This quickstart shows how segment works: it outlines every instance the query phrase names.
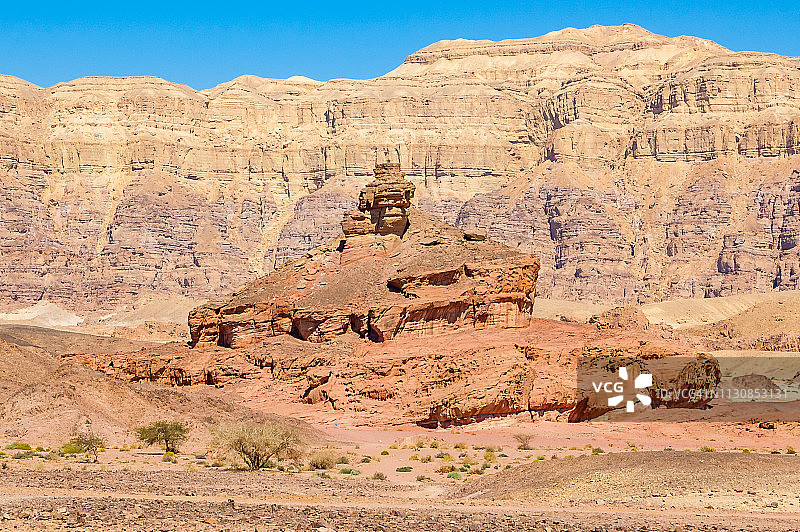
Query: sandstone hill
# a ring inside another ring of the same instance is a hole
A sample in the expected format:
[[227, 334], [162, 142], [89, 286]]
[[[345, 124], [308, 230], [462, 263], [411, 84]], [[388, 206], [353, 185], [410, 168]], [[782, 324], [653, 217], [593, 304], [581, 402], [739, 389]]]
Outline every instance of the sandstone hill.
[[[714, 387], [720, 380], [719, 365], [713, 357], [693, 357], [692, 348], [670, 339], [671, 330], [650, 326], [640, 310], [616, 308], [582, 324], [533, 319], [534, 296], [539, 268], [538, 259], [475, 233], [464, 232], [412, 207], [414, 186], [404, 178], [398, 164], [380, 164], [375, 171], [376, 178], [361, 191], [357, 209], [343, 214], [341, 236], [228, 295], [195, 308], [189, 315], [192, 345], [169, 344], [108, 354], [75, 350], [68, 357], [112, 376], [128, 381], [146, 381], [179, 386], [214, 385], [250, 404], [255, 401], [270, 411], [298, 411], [298, 405], [312, 405], [304, 414], [334, 419], [344, 415], [369, 424], [417, 423], [423, 426], [462, 424], [493, 417], [523, 413], [575, 421], [595, 418], [613, 410], [596, 395], [576, 386], [578, 357], [590, 358], [599, 375], [616, 372], [621, 360], [644, 371], [661, 366], [662, 387], [680, 387], [700, 381]], [[707, 400], [664, 403], [664, 407], [701, 407]], [[690, 355], [671, 369], [661, 363], [674, 355]]]
[[244, 76], [202, 92], [153, 77], [83, 78], [44, 89], [11, 76], [0, 76], [0, 299], [3, 306], [21, 308], [46, 299], [72, 311], [115, 310], [142, 297], [176, 295], [198, 300], [223, 294], [336, 236], [342, 212], [354, 207], [353, 198], [378, 162], [398, 162], [415, 185], [419, 208], [467, 230], [485, 230], [490, 237], [542, 258], [539, 294], [564, 299], [590, 299], [617, 303], [797, 288], [800, 263], [797, 246], [800, 202], [800, 60], [766, 53], [734, 52], [697, 37], [660, 37], [634, 25], [561, 30], [537, 38], [502, 41], [441, 41], [410, 55], [400, 67], [376, 79], [319, 82], [300, 77], [278, 80]]
[[64, 333], [36, 327], [18, 327], [0, 329], [0, 436], [5, 440], [29, 440], [56, 447], [68, 440], [73, 432], [90, 429], [104, 437], [112, 445], [130, 444], [135, 442], [135, 427], [160, 419], [183, 419], [191, 428], [190, 439], [194, 442], [207, 442], [209, 425], [243, 419], [276, 420], [293, 425], [313, 440], [322, 438], [318, 431], [297, 420], [257, 412], [231, 401], [212, 387], [188, 391], [149, 382], [131, 383], [111, 378], [72, 360], [60, 357], [63, 352], [82, 351], [95, 353], [99, 356], [122, 349], [144, 348], [149, 344], [71, 333]]

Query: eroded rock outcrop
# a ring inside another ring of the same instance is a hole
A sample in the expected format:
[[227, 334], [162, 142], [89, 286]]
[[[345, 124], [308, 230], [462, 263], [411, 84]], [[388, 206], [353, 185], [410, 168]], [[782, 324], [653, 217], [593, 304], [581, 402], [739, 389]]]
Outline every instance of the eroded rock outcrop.
[[411, 207], [414, 185], [403, 179], [399, 166], [387, 164], [376, 167], [376, 179], [361, 191], [358, 211], [345, 212], [343, 223], [344, 236], [309, 253], [305, 258], [286, 264], [271, 274], [248, 284], [228, 298], [210, 302], [193, 310], [189, 318], [193, 346], [212, 344], [227, 347], [244, 347], [269, 337], [289, 334], [309, 342], [325, 342], [349, 333], [378, 342], [386, 341], [401, 335], [431, 335], [461, 328], [524, 327], [530, 322], [539, 266], [538, 259], [492, 241], [469, 238], [460, 230]]

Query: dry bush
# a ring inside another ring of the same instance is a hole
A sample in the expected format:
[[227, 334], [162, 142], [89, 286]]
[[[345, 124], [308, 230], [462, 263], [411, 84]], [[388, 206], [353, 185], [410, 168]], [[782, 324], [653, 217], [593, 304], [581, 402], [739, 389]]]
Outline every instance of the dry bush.
[[315, 470], [324, 469], [333, 469], [336, 465], [337, 461], [337, 457], [334, 453], [325, 451], [312, 453], [309, 457], [309, 464], [310, 468]]
[[529, 450], [532, 448], [530, 444], [533, 438], [533, 434], [518, 433], [513, 436], [519, 443], [518, 450]]
[[214, 429], [214, 441], [217, 446], [234, 452], [242, 459], [249, 470], [260, 470], [269, 465], [271, 458], [290, 458], [298, 456], [303, 446], [303, 441], [300, 435], [295, 429], [276, 423], [257, 424], [245, 422], [221, 425]]

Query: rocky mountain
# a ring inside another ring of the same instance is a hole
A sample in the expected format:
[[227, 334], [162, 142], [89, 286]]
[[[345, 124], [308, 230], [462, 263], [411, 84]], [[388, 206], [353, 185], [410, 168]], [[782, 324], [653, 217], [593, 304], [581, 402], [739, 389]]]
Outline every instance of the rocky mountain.
[[664, 38], [632, 25], [560, 30], [537, 38], [502, 41], [440, 41], [409, 56], [399, 68], [372, 80], [332, 80], [324, 83], [298, 77], [275, 81], [247, 75], [203, 92], [155, 78], [83, 78], [44, 89], [10, 76], [0, 77], [0, 296], [3, 306], [22, 307], [45, 299], [77, 311], [114, 309], [144, 295], [176, 294], [197, 299], [220, 295], [333, 238], [342, 230], [338, 223], [377, 163], [397, 162], [415, 186], [418, 208], [469, 231], [485, 231], [489, 237], [540, 257], [539, 295], [623, 302], [797, 288], [800, 263], [800, 60], [770, 54], [732, 51], [697, 37]]

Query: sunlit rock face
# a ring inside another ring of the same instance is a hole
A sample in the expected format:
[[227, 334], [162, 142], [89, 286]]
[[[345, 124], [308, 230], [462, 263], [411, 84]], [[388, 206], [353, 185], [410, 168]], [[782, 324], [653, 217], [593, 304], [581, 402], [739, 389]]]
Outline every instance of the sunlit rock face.
[[531, 321], [539, 264], [538, 258], [493, 241], [476, 238], [410, 206], [415, 186], [404, 179], [399, 167], [393, 164], [382, 164], [375, 168], [375, 179], [360, 192], [358, 210], [346, 212], [342, 220], [343, 236], [311, 251], [304, 258], [284, 264], [272, 273], [247, 284], [229, 296], [206, 303], [189, 313], [192, 345], [215, 345], [237, 348], [252, 345], [274, 336], [291, 335], [306, 341], [320, 343], [348, 334], [381, 343], [399, 336], [428, 336], [459, 329], [516, 328], [528, 326]]
[[[10, 76], [0, 77], [0, 298], [3, 306], [25, 306], [44, 299], [80, 311], [115, 309], [146, 295], [178, 294], [199, 299], [223, 294], [338, 236], [343, 212], [355, 210], [358, 191], [371, 180], [375, 164], [397, 163], [414, 187], [414, 202], [420, 210], [541, 257], [543, 269], [538, 288], [542, 295], [627, 302], [797, 287], [800, 265], [797, 243], [797, 210], [800, 163], [800, 61], [770, 54], [734, 53], [714, 43], [693, 37], [666, 38], [632, 25], [563, 30], [532, 39], [501, 41], [440, 41], [413, 54], [395, 70], [373, 80], [274, 80], [244, 76], [203, 92], [152, 77], [83, 78], [44, 89]], [[404, 214], [386, 211], [384, 231], [398, 232]]]

